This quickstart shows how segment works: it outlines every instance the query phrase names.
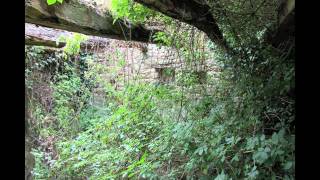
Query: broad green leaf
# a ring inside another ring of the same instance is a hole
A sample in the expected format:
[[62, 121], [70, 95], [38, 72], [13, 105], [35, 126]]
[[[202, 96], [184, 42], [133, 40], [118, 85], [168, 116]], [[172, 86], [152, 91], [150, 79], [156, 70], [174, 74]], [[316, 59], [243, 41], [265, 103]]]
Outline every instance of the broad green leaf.
[[231, 162], [235, 161], [238, 162], [239, 160], [239, 158], [237, 154], [232, 158]]
[[259, 174], [259, 171], [258, 171], [256, 166], [254, 166], [251, 170], [248, 175], [250, 179], [255, 179], [258, 174]]
[[47, 0], [47, 4], [50, 5], [51, 5], [55, 4], [57, 0]]
[[223, 170], [222, 173], [221, 173], [213, 180], [227, 180], [228, 178], [228, 177], [224, 172]]
[[264, 151], [259, 151], [254, 154], [253, 155], [253, 159], [255, 160], [260, 164], [262, 164], [267, 158], [268, 160], [268, 154]]
[[287, 170], [288, 170], [292, 167], [293, 163], [294, 162], [290, 161], [286, 163], [285, 162], [284, 169]]

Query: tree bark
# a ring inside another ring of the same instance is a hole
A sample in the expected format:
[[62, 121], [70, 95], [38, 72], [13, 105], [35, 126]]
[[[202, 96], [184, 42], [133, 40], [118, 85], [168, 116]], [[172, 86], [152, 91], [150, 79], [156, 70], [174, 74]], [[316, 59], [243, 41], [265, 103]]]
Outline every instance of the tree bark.
[[[57, 29], [49, 28], [38, 26], [32, 24], [26, 23], [25, 26], [25, 44], [27, 45], [44, 46], [56, 48], [61, 48], [65, 46], [67, 44], [64, 42], [59, 42], [58, 44], [56, 43], [59, 39], [60, 36], [64, 36], [71, 37], [73, 33], [66, 31]], [[110, 43], [110, 39], [92, 36], [88, 36], [88, 40], [82, 43], [81, 44], [81, 48], [85, 48], [90, 49], [98, 47], [101, 48], [108, 46]]]
[[151, 35], [152, 35], [152, 31], [140, 25], [128, 27], [120, 21], [113, 23], [114, 19], [108, 12], [101, 12], [96, 8], [84, 3], [84, 1], [77, 0], [73, 0], [65, 1], [61, 4], [58, 3], [50, 6], [46, 4], [46, 0], [25, 0], [25, 22], [43, 26], [48, 27], [66, 30], [85, 34], [111, 38], [123, 40], [131, 40], [135, 41], [148, 42]]
[[198, 0], [134, 0], [134, 1], [142, 4], [148, 7], [164, 14], [171, 17], [191, 25], [206, 33], [211, 40], [217, 44], [225, 49], [228, 49], [223, 37], [222, 33], [211, 12], [210, 11], [210, 7], [205, 3]]

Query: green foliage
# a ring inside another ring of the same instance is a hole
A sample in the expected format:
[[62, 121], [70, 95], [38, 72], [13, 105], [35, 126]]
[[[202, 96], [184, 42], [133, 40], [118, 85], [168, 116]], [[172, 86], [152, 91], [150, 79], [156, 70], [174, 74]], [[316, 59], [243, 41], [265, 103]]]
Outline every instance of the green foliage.
[[[75, 177], [75, 174], [84, 175], [83, 173], [89, 173], [91, 178], [96, 179], [103, 179], [112, 177], [116, 177], [129, 176], [127, 177], [138, 176], [143, 171], [147, 171], [151, 169], [151, 165], [147, 160], [148, 158], [146, 150], [148, 139], [148, 135], [154, 136], [153, 134], [160, 130], [158, 124], [162, 122], [155, 123], [159, 116], [154, 116], [150, 114], [155, 108], [154, 102], [148, 103], [147, 99], [151, 100], [156, 91], [159, 97], [166, 97], [165, 90], [157, 90], [154, 86], [143, 85], [133, 86], [128, 87], [126, 92], [122, 92], [123, 102], [130, 102], [130, 105], [126, 103], [122, 106], [120, 106], [113, 110], [114, 113], [110, 116], [100, 116], [101, 120], [96, 121], [87, 131], [74, 140], [68, 141], [61, 144], [61, 157], [57, 164], [56, 168], [63, 167], [67, 167], [68, 171], [64, 171], [66, 177], [70, 176]], [[83, 148], [79, 152], [75, 146], [78, 153], [72, 153], [73, 149], [66, 150], [72, 148], [74, 143]], [[99, 165], [99, 168], [92, 169], [93, 164]], [[102, 164], [110, 161], [116, 164]], [[148, 90], [149, 94], [140, 93]], [[75, 158], [79, 156], [87, 160]], [[144, 121], [146, 117], [150, 121]], [[89, 144], [96, 144], [94, 146]], [[80, 137], [85, 136], [85, 138]]]
[[154, 13], [152, 10], [148, 9], [141, 5], [132, 1], [133, 0], [112, 0], [111, 3], [111, 10], [113, 14], [114, 19], [114, 23], [115, 22], [119, 19], [127, 20], [134, 24], [142, 23], [146, 21], [148, 17], [153, 15]]
[[[285, 134], [286, 126], [271, 135], [252, 135], [248, 129], [259, 127], [258, 112], [251, 111], [257, 108], [256, 104], [250, 104], [252, 96], [244, 96], [243, 103], [249, 105], [238, 113], [232, 100], [227, 100], [219, 95], [226, 90], [221, 88], [213, 97], [206, 97], [196, 103], [190, 98], [182, 97], [178, 90], [167, 86], [156, 86], [139, 84], [127, 86], [117, 97], [121, 97], [121, 103], [116, 106], [110, 106], [111, 114], [99, 117], [97, 121], [89, 121], [92, 123], [85, 132], [79, 134], [78, 138], [68, 141], [64, 141], [60, 147], [60, 159], [57, 163], [55, 170], [67, 177], [80, 177], [89, 176], [94, 179], [102, 179], [126, 177], [136, 178], [141, 177], [148, 177], [177, 178], [181, 176], [183, 171], [185, 176], [191, 177], [197, 174], [197, 178], [212, 176], [218, 179], [225, 179], [241, 177], [249, 179], [263, 179], [269, 177], [270, 169], [275, 170], [270, 174], [277, 176], [284, 174], [289, 177], [294, 168], [294, 160], [292, 154], [294, 150], [294, 137]], [[185, 119], [179, 122], [178, 115], [181, 109], [179, 105], [182, 100], [187, 105], [183, 105]], [[156, 169], [160, 170], [172, 163], [171, 167], [166, 174], [158, 173]], [[278, 163], [282, 164], [280, 170], [274, 167]], [[216, 175], [212, 169], [214, 166], [218, 170]], [[250, 118], [245, 122], [239, 121], [244, 118]], [[96, 115], [90, 115], [87, 117], [96, 117]], [[62, 170], [58, 167], [67, 167]], [[111, 162], [106, 164], [103, 162]]]
[[80, 124], [79, 120], [81, 111], [88, 99], [90, 95], [90, 91], [88, 87], [82, 82], [78, 74], [76, 74], [74, 69], [70, 65], [66, 64], [65, 70], [66, 68], [66, 74], [58, 75], [56, 83], [51, 85], [54, 91], [53, 95], [54, 101], [54, 108], [53, 112], [57, 119], [58, 119], [59, 127], [63, 129], [64, 135], [66, 135], [69, 133], [73, 134], [80, 130]]
[[[129, 84], [121, 91], [115, 91], [99, 74], [105, 70], [101, 65], [93, 63], [91, 56], [88, 61], [89, 67], [85, 77], [105, 85], [107, 103], [101, 107], [84, 106], [80, 109], [81, 104], [86, 102], [86, 95], [76, 96], [77, 92], [86, 92], [84, 85], [73, 69], [65, 65], [64, 75], [60, 75], [54, 87], [54, 93], [55, 105], [54, 112], [63, 131], [62, 136], [71, 138], [62, 138], [56, 146], [60, 157], [54, 164], [49, 173], [50, 177], [56, 176], [62, 178], [77, 178], [90, 177], [90, 179], [115, 179], [125, 177], [136, 179], [140, 177], [174, 179], [183, 177], [192, 178], [204, 178], [213, 177], [217, 179], [263, 179], [280, 177], [290, 179], [294, 179], [293, 173], [295, 168], [294, 149], [294, 136], [291, 125], [293, 114], [288, 114], [292, 109], [291, 105], [280, 106], [272, 97], [283, 97], [285, 92], [292, 88], [292, 83], [293, 74], [290, 74], [292, 67], [289, 62], [277, 63], [272, 56], [268, 55], [263, 58], [269, 61], [267, 65], [275, 67], [272, 76], [251, 72], [245, 68], [253, 68], [244, 64], [240, 70], [234, 65], [235, 61], [229, 60], [224, 56], [215, 58], [223, 58], [222, 66], [228, 65], [235, 68], [227, 68], [220, 74], [220, 79], [215, 81], [214, 94], [206, 94], [200, 92], [200, 98], [196, 101], [192, 95], [197, 92], [198, 78], [193, 71], [187, 70], [179, 73], [178, 79], [179, 87], [171, 86], [144, 84]], [[265, 68], [263, 64], [257, 63], [256, 67]], [[289, 69], [288, 73], [284, 74], [282, 69]], [[286, 78], [278, 81], [279, 75]], [[70, 126], [71, 122], [77, 122], [75, 126]]]
[[156, 32], [154, 36], [153, 34], [154, 41], [161, 45], [167, 46], [171, 45], [171, 40], [170, 36], [169, 36], [164, 32], [157, 32], [157, 34]]
[[175, 71], [175, 69], [173, 68], [165, 68], [163, 73], [167, 76], [173, 76], [173, 75]]
[[[95, 55], [83, 57], [86, 67], [81, 77], [71, 60], [74, 55], [78, 55], [80, 37], [71, 40], [65, 51], [70, 52], [68, 61], [63, 63], [52, 84], [54, 105], [51, 115], [57, 119], [57, 128], [51, 127], [50, 134], [59, 137], [55, 144], [58, 157], [48, 169], [41, 160], [37, 160], [34, 172], [38, 178], [77, 179], [127, 179], [218, 179], [295, 179], [295, 155], [294, 97], [291, 92], [295, 89], [294, 76], [295, 69], [292, 56], [282, 54], [273, 47], [261, 43], [266, 24], [258, 20], [255, 27], [253, 18], [248, 21], [250, 27], [246, 31], [239, 26], [235, 27], [241, 36], [237, 38], [228, 22], [223, 16], [219, 16], [220, 26], [226, 30], [225, 36], [236, 54], [224, 54], [200, 32], [190, 26], [166, 19], [167, 29], [155, 35], [154, 40], [159, 44], [174, 47], [185, 61], [186, 66], [176, 72], [176, 82], [167, 85], [143, 83], [136, 81], [124, 85], [123, 89], [116, 90], [113, 85], [104, 78], [103, 73], [107, 73], [117, 82], [121, 81], [120, 72], [126, 65], [124, 58], [118, 51], [112, 52], [112, 57], [105, 57], [113, 66], [105, 66], [97, 62]], [[127, 18], [133, 22], [141, 22], [146, 19], [141, 15], [148, 14], [142, 6], [128, 1], [113, 1], [113, 10], [118, 18]], [[202, 74], [199, 68], [204, 59], [212, 59], [221, 70], [218, 75]], [[91, 105], [89, 100], [93, 95], [91, 88], [99, 85], [104, 91], [105, 103], [98, 106]], [[227, 6], [225, 1], [218, 1], [229, 11], [243, 13], [251, 9], [246, 1], [242, 10], [238, 1], [232, 2]], [[36, 119], [45, 119], [47, 113], [41, 107], [33, 109]], [[27, 55], [39, 70], [43, 68], [32, 54]], [[30, 67], [26, 72], [28, 79], [33, 74]], [[48, 127], [39, 122], [39, 129], [48, 129]], [[169, 75], [174, 72], [169, 68], [164, 73]], [[36, 157], [40, 159], [44, 156], [38, 151]], [[239, 17], [233, 17], [232, 21], [240, 20]], [[262, 14], [262, 7], [257, 13]], [[42, 130], [42, 135], [47, 132]]]
[[63, 35], [61, 35], [56, 43], [59, 44], [61, 42], [65, 42], [66, 44], [63, 50], [64, 50], [65, 56], [71, 56], [79, 54], [80, 50], [80, 45], [88, 39], [85, 35], [77, 33], [73, 33], [73, 36], [71, 37], [67, 37]]
[[33, 178], [36, 180], [48, 179], [49, 178], [48, 173], [49, 175], [49, 169], [48, 167], [44, 165], [43, 160], [44, 162], [44, 153], [41, 151], [36, 149], [32, 149], [32, 154], [35, 158], [35, 166], [32, 172]]
[[47, 0], [47, 3], [48, 5], [52, 5], [58, 3], [62, 4], [63, 2], [63, 0]]

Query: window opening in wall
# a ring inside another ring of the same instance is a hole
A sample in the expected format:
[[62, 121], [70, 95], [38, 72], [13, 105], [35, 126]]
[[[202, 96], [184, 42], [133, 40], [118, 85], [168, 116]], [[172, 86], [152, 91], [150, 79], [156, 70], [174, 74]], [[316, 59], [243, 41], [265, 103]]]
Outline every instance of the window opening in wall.
[[196, 71], [194, 72], [193, 72], [196, 77], [199, 84], [203, 84], [206, 83], [207, 79], [207, 72], [205, 71]]
[[175, 79], [175, 69], [173, 68], [164, 67], [162, 68], [155, 68], [158, 75], [157, 78], [158, 79], [160, 83], [166, 83], [173, 82]]

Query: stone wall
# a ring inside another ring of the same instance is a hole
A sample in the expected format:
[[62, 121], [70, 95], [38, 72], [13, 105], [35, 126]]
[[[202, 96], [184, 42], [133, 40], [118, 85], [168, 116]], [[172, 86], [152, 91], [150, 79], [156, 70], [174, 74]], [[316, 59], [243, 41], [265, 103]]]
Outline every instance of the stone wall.
[[[93, 53], [97, 59], [96, 62], [105, 66], [110, 69], [115, 66], [121, 61], [125, 61], [124, 67], [120, 69], [119, 73], [116, 75], [119, 77], [123, 77], [123, 82], [127, 82], [135, 79], [139, 79], [143, 81], [150, 82], [158, 81], [161, 76], [164, 69], [169, 68], [177, 72], [182, 69], [188, 68], [197, 71], [205, 71], [210, 73], [218, 71], [218, 69], [215, 65], [212, 57], [209, 57], [205, 60], [200, 61], [199, 59], [194, 60], [192, 64], [187, 65], [182, 54], [172, 48], [161, 46], [163, 47], [158, 46], [155, 44], [130, 41], [118, 40], [94, 36], [88, 36], [88, 41], [81, 43], [81, 51], [84, 52]], [[59, 29], [48, 28], [26, 23], [25, 28], [26, 28], [25, 35], [27, 39], [31, 37], [27, 42], [31, 45], [38, 45], [49, 46], [53, 44], [58, 40], [60, 36], [72, 36], [73, 33]], [[111, 77], [106, 73], [106, 78], [114, 79], [116, 77]], [[61, 43], [62, 47], [66, 44]]]
[[[183, 69], [192, 70], [199, 73], [199, 77], [209, 75], [213, 76], [219, 72], [219, 68], [215, 64], [214, 58], [210, 57], [201, 61], [198, 59], [191, 64], [187, 64], [181, 52], [169, 47], [161, 46], [161, 47], [155, 44], [111, 39], [94, 36], [88, 36], [88, 41], [81, 44], [81, 51], [88, 54], [93, 54], [93, 64], [98, 65], [103, 69], [98, 74], [103, 80], [111, 82], [115, 87], [117, 89], [122, 89], [125, 84], [130, 83], [134, 81], [154, 83], [168, 83], [175, 80], [175, 76], [179, 75]], [[26, 23], [26, 35], [34, 37], [41, 37], [43, 42], [54, 42], [58, 39], [60, 35], [72, 36], [71, 32], [42, 27], [37, 27]], [[95, 104], [103, 104], [104, 94], [103, 84], [95, 89]], [[44, 48], [49, 49], [54, 53], [54, 51], [61, 51], [63, 48]], [[118, 65], [122, 63], [122, 67]], [[169, 71], [172, 73], [165, 73]]]
[[124, 83], [133, 80], [138, 80], [148, 82], [158, 82], [161, 78], [161, 72], [165, 69], [169, 69], [174, 71], [173, 75], [182, 70], [183, 69], [191, 69], [200, 72], [204, 71], [211, 75], [219, 72], [219, 68], [215, 64], [212, 58], [195, 63], [187, 65], [182, 55], [175, 50], [171, 48], [165, 47], [160, 47], [154, 44], [139, 43], [127, 42], [123, 41], [111, 40], [112, 42], [102, 48], [92, 49], [91, 52], [93, 51], [97, 58], [97, 61], [102, 64], [109, 68], [115, 67], [118, 62], [124, 60], [125, 64], [123, 68], [119, 71], [118, 76], [124, 76]]

